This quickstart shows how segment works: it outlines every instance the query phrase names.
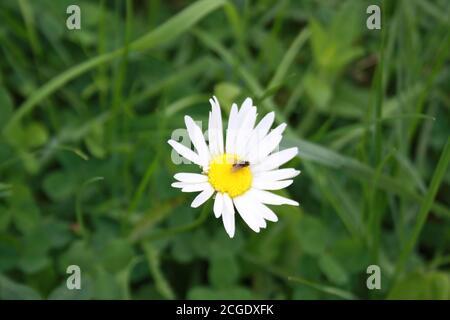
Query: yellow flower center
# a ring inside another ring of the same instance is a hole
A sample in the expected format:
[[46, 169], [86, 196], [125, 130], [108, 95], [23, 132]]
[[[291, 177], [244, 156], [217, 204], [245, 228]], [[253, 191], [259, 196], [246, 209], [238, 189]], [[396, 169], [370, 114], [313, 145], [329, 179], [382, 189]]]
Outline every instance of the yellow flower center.
[[210, 183], [216, 191], [224, 193], [226, 192], [232, 198], [236, 197], [246, 192], [251, 187], [252, 179], [252, 174], [248, 165], [240, 165], [239, 158], [235, 155], [223, 154], [212, 159], [209, 165], [208, 179]]

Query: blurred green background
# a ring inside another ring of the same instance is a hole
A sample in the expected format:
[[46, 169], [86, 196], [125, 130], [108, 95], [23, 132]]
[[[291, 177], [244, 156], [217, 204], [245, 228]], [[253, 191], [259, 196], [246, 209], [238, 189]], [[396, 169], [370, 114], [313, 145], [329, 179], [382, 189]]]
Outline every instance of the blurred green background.
[[[449, 34], [450, 3], [446, 0], [329, 1], [203, 0], [195, 2], [176, 0], [95, 1], [9, 0], [0, 2], [0, 299], [168, 299], [177, 298], [200, 299], [383, 299], [387, 298], [450, 299], [450, 175], [447, 166], [450, 157]], [[256, 235], [238, 217], [236, 238], [229, 240], [220, 221], [214, 218], [210, 204], [196, 210], [189, 207], [193, 197], [170, 187], [174, 173], [197, 168], [172, 164], [168, 140], [175, 129], [184, 127], [183, 117], [186, 113], [203, 122], [208, 118], [209, 98], [214, 94], [220, 99], [225, 117], [233, 101], [241, 103], [248, 95], [255, 100], [260, 116], [275, 109], [278, 123], [289, 123], [282, 147], [299, 146], [299, 156], [288, 164], [303, 172], [284, 193], [300, 202], [300, 207], [276, 206], [279, 221]], [[66, 289], [66, 267], [73, 264], [82, 267], [82, 291]], [[374, 3], [382, 7], [382, 30], [368, 30], [366, 7]], [[66, 29], [66, 7], [77, 3], [81, 9], [81, 30]], [[372, 263], [381, 266], [381, 290], [366, 289], [367, 269]]]

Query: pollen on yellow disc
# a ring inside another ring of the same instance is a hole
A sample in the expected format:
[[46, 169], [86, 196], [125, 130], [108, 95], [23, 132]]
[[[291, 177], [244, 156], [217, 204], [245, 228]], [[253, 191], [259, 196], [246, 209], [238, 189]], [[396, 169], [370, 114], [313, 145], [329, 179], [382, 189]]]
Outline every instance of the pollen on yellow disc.
[[227, 193], [231, 198], [236, 197], [244, 193], [250, 189], [252, 181], [252, 174], [250, 169], [248, 166], [237, 169], [233, 169], [233, 165], [239, 160], [236, 155], [224, 154], [216, 157], [209, 163], [208, 179], [210, 183], [217, 192]]

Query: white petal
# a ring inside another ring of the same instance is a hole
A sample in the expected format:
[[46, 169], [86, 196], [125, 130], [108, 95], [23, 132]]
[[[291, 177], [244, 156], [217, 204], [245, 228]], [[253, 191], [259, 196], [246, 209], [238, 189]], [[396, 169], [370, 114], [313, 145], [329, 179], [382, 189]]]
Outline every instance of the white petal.
[[262, 216], [252, 208], [252, 203], [250, 197], [246, 197], [246, 194], [233, 198], [233, 201], [240, 215], [248, 226], [254, 231], [258, 233], [261, 227], [261, 220], [263, 220]]
[[293, 183], [293, 180], [273, 181], [257, 179], [254, 179], [252, 183], [252, 187], [259, 189], [266, 190], [277, 190], [282, 189], [287, 187]]
[[212, 156], [216, 156], [223, 153], [223, 141], [222, 122], [220, 106], [217, 98], [213, 95], [213, 99], [209, 99], [210, 104], [212, 109], [209, 115], [208, 135], [210, 152]]
[[253, 105], [253, 101], [252, 98], [248, 97], [247, 97], [241, 105], [241, 110], [239, 110], [239, 112], [241, 115], [245, 115], [250, 109]]
[[233, 238], [235, 233], [235, 213], [232, 201], [230, 197], [229, 197], [227, 193], [223, 193], [223, 207], [222, 216], [224, 227], [226, 231], [230, 238]]
[[209, 187], [201, 192], [202, 193], [198, 194], [191, 204], [191, 207], [196, 208], [198, 207], [208, 200], [213, 194], [215, 190], [209, 185]]
[[257, 212], [258, 218], [259, 216], [258, 222], [259, 227], [264, 229], [265, 228], [267, 227], [267, 223], [263, 216], [261, 211], [257, 209], [254, 205], [254, 203], [253, 202], [251, 208], [253, 212]]
[[285, 163], [289, 161], [296, 156], [298, 152], [298, 148], [297, 147], [293, 147], [293, 148], [286, 149], [276, 153], [271, 154], [260, 163], [255, 166], [252, 166], [252, 172], [266, 171], [271, 170], [277, 168]]
[[280, 196], [270, 192], [256, 189], [253, 188], [246, 192], [249, 193], [251, 197], [255, 198], [256, 199], [260, 202], [265, 204], [274, 205], [281, 205], [285, 204], [297, 206], [300, 205], [296, 201]]
[[259, 163], [263, 159], [269, 154], [276, 149], [281, 141], [282, 137], [282, 133], [283, 133], [287, 125], [284, 123], [281, 124], [273, 130], [258, 143], [249, 146], [248, 158], [251, 163]]
[[238, 113], [237, 127], [240, 128], [245, 120], [252, 107], [253, 103], [251, 98], [247, 97], [242, 104], [240, 109]]
[[223, 154], [224, 152], [223, 130], [222, 121], [221, 110], [220, 105], [218, 100], [214, 95], [213, 98], [215, 102], [215, 107], [213, 107], [214, 124], [217, 130], [217, 141], [219, 154]]
[[205, 190], [211, 186], [208, 182], [204, 182], [202, 183], [191, 183], [185, 184], [182, 188], [182, 192], [197, 192]]
[[178, 173], [174, 175], [174, 177], [175, 179], [181, 182], [192, 183], [197, 183], [204, 182], [208, 181], [208, 176], [202, 174], [192, 173]]
[[254, 180], [259, 179], [263, 180], [262, 179], [270, 181], [276, 181], [293, 178], [293, 177], [297, 176], [300, 172], [299, 170], [296, 170], [292, 168], [285, 168], [283, 169], [276, 170], [270, 171], [264, 171], [255, 173], [254, 178]]
[[[236, 154], [237, 150], [237, 146], [238, 142], [241, 138], [240, 133], [242, 127], [250, 115], [252, 108], [252, 98], [246, 98], [242, 104], [240, 110], [235, 103], [232, 106], [232, 112], [235, 105], [237, 109], [237, 114], [231, 119], [232, 115], [230, 111], [230, 119], [228, 129], [230, 132], [230, 146], [227, 152], [228, 153]], [[228, 144], [228, 135], [227, 137], [227, 146]], [[256, 113], [256, 107], [255, 109], [255, 115]], [[256, 121], [256, 116], [255, 119]]]
[[253, 129], [256, 119], [256, 107], [251, 107], [251, 109], [247, 112], [246, 116], [241, 125], [238, 131], [238, 133], [236, 141], [236, 154], [240, 155], [240, 156], [244, 157], [246, 153], [246, 149], [248, 141], [253, 131]]
[[238, 113], [238, 109], [236, 104], [233, 104], [230, 112], [227, 131], [226, 134], [226, 153], [233, 154], [235, 153], [235, 143], [237, 131]]
[[258, 124], [255, 128], [255, 130], [257, 130], [264, 134], [264, 135], [267, 134], [274, 121], [275, 115], [276, 114], [272, 111], [264, 116], [263, 118]]
[[286, 123], [283, 123], [279, 125], [279, 126], [272, 130], [272, 132], [275, 132], [275, 134], [279, 134], [281, 135], [285, 130], [287, 126]]
[[269, 208], [265, 205], [256, 201], [255, 208], [262, 214], [263, 218], [269, 221], [276, 222], [278, 221], [278, 218], [276, 214]]
[[223, 194], [219, 192], [217, 192], [215, 198], [213, 209], [216, 219], [217, 217], [218, 219], [221, 215], [223, 211], [224, 206], [223, 203]]
[[182, 188], [188, 185], [188, 183], [182, 182], [175, 182], [171, 184], [172, 187], [177, 188]]
[[202, 161], [202, 166], [207, 166], [209, 162], [210, 158], [209, 150], [207, 146], [202, 132], [198, 125], [194, 122], [192, 118], [188, 116], [185, 116], [185, 122], [188, 132], [190, 138], [194, 146], [197, 151], [201, 161]]
[[[172, 187], [179, 188], [191, 187], [200, 188], [200, 186], [206, 186], [206, 184], [210, 184], [208, 182], [204, 183], [206, 182], [193, 183], [187, 182], [175, 182], [171, 184]], [[206, 188], [203, 188], [199, 190], [197, 191], [201, 191], [205, 189]]]
[[200, 166], [202, 166], [202, 162], [198, 154], [193, 151], [180, 143], [177, 142], [173, 140], [169, 140], [168, 142], [175, 150], [178, 154], [190, 161]]
[[247, 157], [248, 161], [253, 164], [257, 164], [261, 162], [261, 160], [266, 158], [269, 154], [277, 148], [282, 139], [282, 135], [272, 135], [272, 133], [264, 138], [259, 144], [257, 144], [252, 148], [250, 150]]
[[267, 223], [264, 218], [259, 221], [261, 221], [260, 228], [266, 229], [265, 228], [267, 227]]
[[[263, 139], [265, 137], [269, 130], [274, 120], [274, 112], [269, 112], [271, 113], [266, 114], [263, 118], [258, 124], [252, 132], [252, 133], [249, 138], [247, 144], [247, 148], [249, 149], [256, 145], [258, 145]], [[247, 152], [246, 157], [248, 154]]]
[[209, 150], [212, 157], [216, 156], [218, 153], [217, 135], [217, 131], [215, 127], [214, 126], [214, 120], [212, 112], [210, 110], [209, 114], [208, 123], [208, 140]]

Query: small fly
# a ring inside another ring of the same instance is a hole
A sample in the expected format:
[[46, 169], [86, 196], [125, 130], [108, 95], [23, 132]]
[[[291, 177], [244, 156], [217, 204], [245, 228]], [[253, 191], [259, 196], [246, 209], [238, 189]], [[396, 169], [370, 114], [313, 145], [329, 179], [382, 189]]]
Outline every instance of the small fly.
[[249, 166], [250, 165], [249, 161], [239, 161], [235, 163], [232, 166], [232, 172], [236, 172], [238, 170]]

